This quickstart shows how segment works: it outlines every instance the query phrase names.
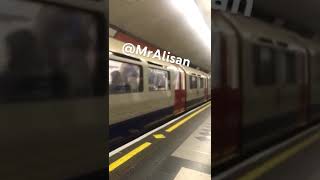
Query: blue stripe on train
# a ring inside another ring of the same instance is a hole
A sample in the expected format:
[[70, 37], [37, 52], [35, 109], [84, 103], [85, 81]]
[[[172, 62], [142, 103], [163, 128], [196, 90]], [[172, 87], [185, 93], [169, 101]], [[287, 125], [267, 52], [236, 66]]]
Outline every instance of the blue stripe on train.
[[[125, 133], [129, 128], [132, 129], [150, 129], [160, 125], [167, 121], [169, 118], [174, 116], [173, 111], [174, 113], [174, 108], [175, 107], [172, 106], [165, 108], [152, 112], [139, 116], [132, 118], [116, 124], [109, 127], [110, 131], [110, 136], [113, 137], [121, 135]], [[195, 99], [187, 102], [186, 105], [187, 105], [187, 109], [190, 109], [203, 102], [204, 102], [205, 98], [201, 98]]]

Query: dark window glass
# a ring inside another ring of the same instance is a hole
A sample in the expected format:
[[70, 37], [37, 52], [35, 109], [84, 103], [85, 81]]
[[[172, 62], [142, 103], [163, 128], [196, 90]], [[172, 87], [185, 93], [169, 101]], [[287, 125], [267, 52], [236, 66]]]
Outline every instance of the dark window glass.
[[294, 53], [293, 52], [289, 52], [287, 53], [286, 64], [286, 82], [289, 83], [296, 83], [297, 79], [296, 76], [297, 78], [297, 60]]
[[200, 88], [204, 88], [204, 79], [203, 78], [199, 78], [200, 84]]
[[175, 90], [179, 90], [180, 89], [180, 85], [181, 77], [179, 76], [181, 76], [179, 71], [175, 71], [175, 78], [176, 76], [175, 80], [174, 84], [175, 82]]
[[191, 89], [196, 89], [197, 87], [197, 77], [195, 76], [189, 76], [190, 88]]
[[149, 68], [149, 91], [163, 91], [170, 90], [170, 81], [169, 72], [167, 71], [153, 68]]
[[37, 100], [52, 98], [59, 98], [82, 97], [96, 95], [98, 63], [100, 63], [101, 57], [98, 42], [98, 23], [94, 17], [86, 12], [73, 9], [58, 7], [52, 5], [22, 1], [5, 0], [1, 1], [0, 22], [0, 102], [7, 102]]
[[260, 86], [271, 85], [275, 83], [275, 72], [276, 72], [275, 68], [275, 64], [274, 53], [272, 49], [267, 47], [262, 47], [256, 46], [254, 49], [254, 59], [253, 57], [254, 65], [254, 81], [257, 86]]
[[317, 54], [312, 58], [311, 63], [311, 75], [312, 81], [314, 81], [318, 83], [320, 82], [320, 63], [319, 58], [320, 60], [320, 54]]
[[109, 94], [130, 93], [138, 92], [142, 92], [143, 90], [142, 69], [143, 68], [139, 65], [131, 64], [117, 61], [109, 60]]

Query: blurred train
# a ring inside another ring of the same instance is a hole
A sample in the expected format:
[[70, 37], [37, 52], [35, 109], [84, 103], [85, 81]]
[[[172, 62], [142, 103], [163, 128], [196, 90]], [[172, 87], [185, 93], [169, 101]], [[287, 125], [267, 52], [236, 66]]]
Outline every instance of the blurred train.
[[266, 23], [256, 19], [215, 11], [212, 15], [213, 34], [212, 39], [214, 43], [212, 66], [213, 75], [212, 80], [212, 92], [214, 101], [213, 112], [213, 154], [214, 168], [231, 160], [262, 149], [267, 145], [277, 141], [291, 133], [296, 132], [316, 122], [320, 115], [320, 44], [302, 37], [279, 26]]
[[0, 139], [1, 154], [0, 179], [66, 179], [88, 177], [106, 176], [107, 162], [106, 154], [107, 150], [107, 116], [106, 112], [107, 104], [107, 84], [106, 55], [107, 44], [105, 40], [107, 36], [106, 19], [104, 14], [106, 5], [104, 1], [77, 0], [73, 1], [51, 0], [1, 0], [0, 5]]
[[113, 127], [118, 127], [127, 123], [140, 124], [146, 126], [184, 112], [210, 99], [211, 93], [211, 84], [210, 75], [201, 71], [189, 67], [178, 65], [141, 56], [128, 56], [122, 53], [122, 47], [124, 43], [116, 39], [109, 37], [109, 125], [112, 131]]

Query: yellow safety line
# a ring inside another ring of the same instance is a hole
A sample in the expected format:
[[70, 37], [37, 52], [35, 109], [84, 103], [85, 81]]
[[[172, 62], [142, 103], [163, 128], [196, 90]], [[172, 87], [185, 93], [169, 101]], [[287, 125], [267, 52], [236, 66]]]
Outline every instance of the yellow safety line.
[[151, 143], [150, 142], [146, 142], [144, 143], [138, 147], [134, 149], [125, 155], [120, 158], [109, 165], [109, 172], [113, 171], [115, 169], [133, 157], [151, 145]]
[[154, 134], [154, 136], [153, 134], [154, 138], [158, 139], [162, 139], [167, 138], [162, 134]]
[[262, 165], [249, 172], [240, 178], [238, 179], [241, 180], [254, 180], [258, 178], [268, 171], [286, 160], [290, 157], [297, 153], [309, 145], [310, 145], [320, 138], [320, 133], [318, 133], [310, 137], [306, 140], [281, 153], [277, 156], [276, 156], [262, 164]]
[[180, 126], [189, 120], [193, 117], [195, 116], [204, 110], [211, 105], [211, 102], [208, 103], [202, 108], [188, 116], [183, 119], [167, 129], [165, 131], [169, 133], [173, 131]]
[[[146, 142], [141, 145], [128, 153], [115, 161], [109, 165], [109, 172], [111, 172], [136, 155], [151, 145], [153, 143], [147, 142]], [[172, 126], [166, 130], [166, 132], [170, 132], [172, 131], [190, 119], [211, 105], [211, 102], [209, 102], [203, 105], [204, 107], [185, 118], [181, 121]], [[161, 138], [165, 137], [165, 136], [161, 134], [162, 135]]]

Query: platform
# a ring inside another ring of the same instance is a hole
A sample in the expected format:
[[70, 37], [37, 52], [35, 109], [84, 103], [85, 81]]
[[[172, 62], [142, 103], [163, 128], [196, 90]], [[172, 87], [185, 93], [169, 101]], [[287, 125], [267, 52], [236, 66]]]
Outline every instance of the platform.
[[197, 108], [140, 137], [129, 143], [109, 153], [109, 179], [114, 180], [124, 179], [137, 180], [151, 179], [154, 180], [207, 180], [211, 179], [211, 103], [209, 102]]
[[320, 126], [318, 125], [280, 144], [252, 157], [244, 162], [213, 178], [217, 180], [226, 179], [252, 180], [256, 179], [261, 180], [275, 180], [279, 179], [284, 180], [319, 180], [320, 178]]

